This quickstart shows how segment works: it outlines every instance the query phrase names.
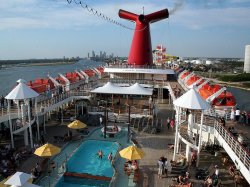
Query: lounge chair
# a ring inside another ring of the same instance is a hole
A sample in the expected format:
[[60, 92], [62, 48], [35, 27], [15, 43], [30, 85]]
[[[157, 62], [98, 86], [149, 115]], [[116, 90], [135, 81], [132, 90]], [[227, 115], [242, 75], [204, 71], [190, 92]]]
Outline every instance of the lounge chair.
[[133, 180], [134, 183], [138, 183], [140, 178], [140, 173], [138, 168], [136, 171], [135, 169]]

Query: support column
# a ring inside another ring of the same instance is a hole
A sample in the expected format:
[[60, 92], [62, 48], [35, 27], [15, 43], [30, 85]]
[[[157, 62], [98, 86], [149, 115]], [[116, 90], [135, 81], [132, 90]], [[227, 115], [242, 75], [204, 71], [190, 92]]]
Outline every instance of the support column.
[[37, 138], [39, 142], [40, 140], [40, 130], [39, 117], [37, 113], [36, 117], [37, 129], [37, 134], [38, 138]]
[[186, 157], [188, 163], [190, 160], [190, 146], [188, 145], [186, 145]]
[[177, 107], [177, 112], [175, 122], [175, 131], [176, 129], [175, 135], [175, 139], [174, 150], [173, 157], [173, 161], [175, 161], [176, 157], [177, 149], [178, 137], [178, 133], [179, 119], [180, 111], [180, 107]]
[[64, 118], [63, 113], [63, 105], [60, 107], [62, 108], [61, 111], [61, 125], [63, 125], [63, 116]]
[[33, 148], [34, 147], [33, 142], [32, 126], [31, 123], [31, 113], [30, 106], [30, 102], [29, 101], [31, 100], [28, 100], [28, 117], [29, 125], [30, 139], [31, 148]]
[[[9, 124], [11, 139], [11, 145], [13, 149], [14, 147], [14, 143], [13, 132], [12, 129], [13, 131], [12, 126], [12, 120], [9, 113]], [[8, 101], [9, 101], [9, 100], [8, 99]]]
[[44, 120], [44, 125], [43, 123], [44, 127], [44, 134], [46, 134], [46, 130], [45, 125], [46, 119], [45, 121], [46, 111], [43, 116]]
[[181, 145], [180, 147], [180, 143], [179, 134], [177, 137], [177, 146], [176, 150], [177, 148], [176, 152], [179, 153], [180, 153]]
[[198, 168], [200, 158], [200, 154], [202, 143], [202, 128], [204, 115], [204, 111], [202, 109], [201, 118], [200, 128], [199, 137], [198, 151], [197, 154], [197, 161], [196, 165]]
[[19, 100], [17, 100], [17, 104], [18, 112], [18, 117], [20, 120], [20, 104]]
[[188, 132], [189, 138], [192, 138], [193, 136], [192, 130], [193, 128], [193, 115], [191, 112], [188, 116]]

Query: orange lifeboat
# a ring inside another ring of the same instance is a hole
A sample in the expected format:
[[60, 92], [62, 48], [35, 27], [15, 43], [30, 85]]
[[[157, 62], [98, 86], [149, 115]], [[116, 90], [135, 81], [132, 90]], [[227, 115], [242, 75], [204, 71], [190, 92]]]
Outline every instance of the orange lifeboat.
[[186, 85], [189, 86], [190, 86], [201, 78], [200, 76], [194, 75], [192, 76], [187, 80]]
[[48, 90], [54, 89], [55, 87], [52, 81], [51, 80], [46, 78], [47, 79], [43, 79], [40, 78], [36, 79], [32, 82], [33, 81], [28, 81], [27, 85], [31, 88], [38, 93], [42, 93], [47, 91]]
[[236, 101], [234, 96], [233, 96], [231, 92], [227, 92], [227, 91], [221, 94], [213, 100], [212, 105], [214, 105], [216, 107], [234, 107], [236, 105]]
[[67, 72], [65, 75], [65, 76], [70, 82], [71, 83], [75, 83], [79, 81], [80, 79], [81, 81], [81, 77], [77, 74], [79, 73], [73, 72]]
[[187, 76], [192, 72], [186, 71], [188, 72], [184, 72], [181, 76], [180, 78], [183, 80], [183, 79]]
[[[213, 98], [212, 105], [216, 108], [221, 108], [230, 107], [234, 107], [236, 105], [236, 101], [234, 96], [233, 96], [231, 92], [225, 91], [222, 93], [214, 99]], [[215, 84], [216, 85], [211, 85], [207, 83], [208, 84], [203, 85], [201, 89], [200, 88], [199, 93], [203, 99], [206, 99], [214, 94], [219, 91], [219, 90], [223, 88], [219, 85]]]
[[203, 85], [201, 89], [200, 88], [199, 93], [203, 99], [206, 99], [221, 89], [221, 86], [217, 85], [210, 85], [208, 82], [207, 84]]
[[93, 77], [95, 74], [96, 73], [92, 70], [90, 69], [85, 70], [84, 71], [89, 77]]

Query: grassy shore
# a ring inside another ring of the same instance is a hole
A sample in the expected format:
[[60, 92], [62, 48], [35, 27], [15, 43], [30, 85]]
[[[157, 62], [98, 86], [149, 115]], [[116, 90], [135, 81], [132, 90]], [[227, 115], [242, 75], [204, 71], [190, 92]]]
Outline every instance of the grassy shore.
[[28, 64], [24, 63], [26, 64], [20, 63], [22, 64], [17, 64], [15, 65], [21, 67], [34, 66], [53, 66], [62, 65], [66, 65], [75, 64], [76, 62], [77, 61], [72, 62], [74, 61], [70, 62], [65, 62], [59, 61], [61, 62], [51, 62], [45, 63], [47, 62], [39, 63], [26, 63]]

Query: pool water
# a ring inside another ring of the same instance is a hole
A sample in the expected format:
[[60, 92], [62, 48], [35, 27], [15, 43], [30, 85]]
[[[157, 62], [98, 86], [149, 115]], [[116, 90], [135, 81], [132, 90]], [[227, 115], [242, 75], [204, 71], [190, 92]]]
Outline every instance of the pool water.
[[[73, 155], [69, 160], [67, 163], [67, 172], [82, 173], [86, 173], [88, 174], [101, 176], [112, 177], [114, 173], [114, 170], [112, 166], [110, 161], [108, 160], [108, 156], [112, 151], [112, 155], [115, 156], [118, 150], [119, 146], [119, 144], [115, 142], [104, 141], [100, 140], [87, 140], [82, 143], [82, 144]], [[103, 154], [103, 158], [101, 159], [99, 158], [97, 154], [98, 150], [102, 150]]]
[[[72, 144], [70, 144], [62, 150], [63, 154], [70, 155], [74, 155], [67, 161], [67, 168], [69, 172], [79, 172], [88, 173], [94, 175], [102, 175], [108, 177], [112, 177], [114, 173], [114, 170], [111, 164], [107, 158], [109, 153], [112, 151], [113, 157], [115, 156], [117, 152], [119, 147], [121, 149], [131, 145], [132, 144], [127, 142], [127, 128], [122, 126], [122, 130], [112, 138], [104, 138], [100, 128], [93, 131], [91, 133], [81, 144], [78, 148], [74, 147], [74, 149], [70, 148]], [[62, 176], [58, 179], [57, 177], [52, 177], [42, 181], [44, 183], [38, 183], [42, 186], [68, 187], [108, 187], [109, 185], [123, 187], [128, 187], [128, 178], [123, 169], [123, 165], [126, 160], [117, 155], [115, 162], [115, 167], [117, 172], [115, 180], [111, 183], [108, 181], [94, 180], [79, 178], [74, 177]], [[103, 151], [104, 155], [101, 161], [96, 154], [100, 148]], [[58, 164], [62, 165], [63, 160]], [[58, 160], [56, 157], [56, 161]]]
[[86, 179], [75, 177], [64, 177], [66, 176], [62, 177], [55, 187], [108, 187], [110, 182], [108, 181], [102, 181], [98, 180]]

